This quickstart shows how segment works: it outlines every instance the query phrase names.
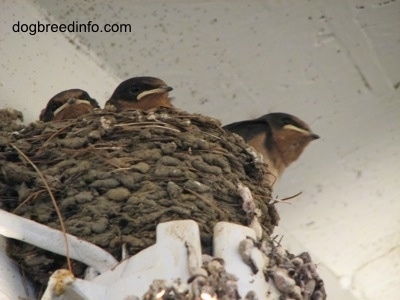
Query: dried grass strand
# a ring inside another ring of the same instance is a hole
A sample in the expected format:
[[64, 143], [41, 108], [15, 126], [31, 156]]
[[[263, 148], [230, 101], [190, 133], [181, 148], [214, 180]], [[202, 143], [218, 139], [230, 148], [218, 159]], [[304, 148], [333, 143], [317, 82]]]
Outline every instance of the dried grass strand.
[[74, 123], [73, 123], [66, 125], [67, 126], [61, 128], [52, 134], [43, 144], [39, 149], [39, 150], [46, 146], [47, 146], [48, 143], [56, 136], [69, 127], [71, 127], [76, 124]]
[[301, 195], [302, 193], [303, 192], [299, 192], [295, 194], [295, 195], [287, 197], [280, 199], [275, 199], [272, 203], [273, 205], [279, 203], [283, 203], [292, 204], [289, 202], [284, 202], [292, 199], [293, 199]]
[[66, 257], [69, 271], [73, 272], [72, 271], [72, 266], [69, 254], [69, 245], [68, 240], [66, 234], [66, 228], [62, 218], [62, 216], [54, 196], [49, 185], [48, 184], [43, 174], [40, 170], [17, 146], [12, 143], [10, 145], [32, 166], [35, 170], [43, 182], [47, 191], [48, 192], [53, 204], [58, 217], [60, 222], [61, 230], [64, 236], [64, 238], [66, 249]]
[[22, 202], [13, 210], [14, 215], [19, 208], [20, 208], [32, 199], [34, 199], [42, 193], [46, 191], [46, 189], [42, 189], [42, 190], [37, 191], [31, 194]]

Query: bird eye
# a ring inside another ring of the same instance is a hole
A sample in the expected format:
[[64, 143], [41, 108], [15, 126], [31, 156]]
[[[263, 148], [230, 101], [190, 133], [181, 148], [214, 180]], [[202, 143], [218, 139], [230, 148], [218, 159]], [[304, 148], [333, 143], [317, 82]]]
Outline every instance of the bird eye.
[[131, 86], [130, 88], [130, 92], [133, 94], [135, 94], [135, 95], [139, 93], [140, 91], [139, 87], [135, 86]]
[[79, 98], [82, 100], [83, 99], [87, 100], [91, 99], [91, 98], [87, 92], [83, 92], [81, 96]]
[[51, 105], [50, 110], [54, 112], [55, 111], [62, 105], [58, 102], [53, 102]]
[[283, 118], [282, 120], [282, 124], [283, 126], [286, 125], [291, 125], [293, 123], [291, 119], [287, 118]]

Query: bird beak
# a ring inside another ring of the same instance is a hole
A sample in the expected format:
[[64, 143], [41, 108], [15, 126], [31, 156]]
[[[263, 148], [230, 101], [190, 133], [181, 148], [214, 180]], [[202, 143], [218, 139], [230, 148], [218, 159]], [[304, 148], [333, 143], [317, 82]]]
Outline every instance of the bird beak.
[[65, 103], [54, 111], [53, 115], [56, 116], [58, 114], [67, 107], [76, 104], [83, 104], [91, 106], [91, 105], [90, 101], [72, 98]]
[[137, 100], [141, 100], [144, 97], [151, 94], [155, 94], [168, 92], [173, 90], [173, 88], [169, 86], [160, 86], [162, 87], [158, 87], [158, 88], [146, 91], [145, 91], [141, 93], [137, 96]]
[[290, 124], [289, 125], [285, 125], [284, 124], [283, 129], [293, 130], [301, 133], [308, 136], [313, 140], [321, 138], [318, 135], [306, 130]]

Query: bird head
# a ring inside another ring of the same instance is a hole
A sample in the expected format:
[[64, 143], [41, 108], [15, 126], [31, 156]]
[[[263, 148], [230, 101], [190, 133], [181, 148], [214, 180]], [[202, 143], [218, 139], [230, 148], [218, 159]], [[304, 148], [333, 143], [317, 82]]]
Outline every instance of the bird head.
[[265, 116], [265, 118], [270, 126], [273, 143], [286, 166], [297, 160], [308, 144], [312, 141], [319, 138], [319, 136], [313, 133], [310, 128], [305, 122], [294, 116], [284, 113], [271, 113]]
[[122, 82], [115, 90], [110, 99], [105, 103], [107, 104], [114, 105], [117, 109], [117, 111], [132, 110], [147, 110], [161, 106], [168, 107], [172, 107], [168, 92], [173, 91], [172, 87], [168, 86], [165, 82], [158, 78], [145, 76], [147, 77], [134, 77]]
[[99, 108], [97, 101], [89, 96], [89, 95], [86, 91], [79, 89], [70, 89], [61, 92], [52, 97], [48, 102], [47, 106], [41, 112], [40, 116], [40, 120], [46, 122], [54, 120], [59, 120], [72, 119], [91, 112], [95, 108]]

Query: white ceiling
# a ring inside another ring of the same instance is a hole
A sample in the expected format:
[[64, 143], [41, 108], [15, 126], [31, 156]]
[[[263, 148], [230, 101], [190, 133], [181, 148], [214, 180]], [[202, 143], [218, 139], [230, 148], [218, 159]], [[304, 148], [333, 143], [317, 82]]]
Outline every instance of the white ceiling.
[[[290, 203], [278, 205], [282, 220], [277, 232], [285, 233], [284, 243], [294, 251], [310, 251], [324, 272], [330, 299], [397, 299], [400, 294], [400, 20], [400, 0], [356, 0], [206, 1], [77, 1], [61, 2], [46, 0], [9, 2], [1, 0], [0, 50], [1, 54], [0, 91], [0, 106], [11, 106], [23, 111], [27, 121], [35, 120], [49, 98], [61, 90], [76, 87], [85, 89], [103, 105], [121, 79], [142, 75], [158, 76], [175, 88], [172, 93], [175, 105], [183, 110], [214, 116], [225, 123], [256, 117], [272, 111], [280, 111], [294, 114], [307, 121], [322, 138], [312, 143], [298, 162], [289, 168], [275, 190], [275, 195], [282, 197], [291, 196], [302, 190], [302, 195]], [[70, 23], [74, 21], [85, 23], [91, 21], [102, 26], [107, 23], [131, 23], [132, 33], [39, 33], [35, 35], [12, 32], [12, 25], [16, 23]]]

